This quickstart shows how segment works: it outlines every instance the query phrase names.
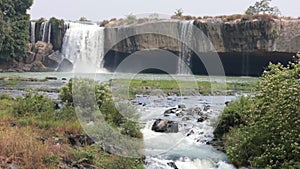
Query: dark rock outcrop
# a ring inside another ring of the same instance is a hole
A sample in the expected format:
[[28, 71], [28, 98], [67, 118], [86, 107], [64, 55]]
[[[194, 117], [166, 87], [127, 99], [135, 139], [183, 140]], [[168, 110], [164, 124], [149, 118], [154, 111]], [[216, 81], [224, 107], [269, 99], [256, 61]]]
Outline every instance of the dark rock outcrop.
[[67, 59], [63, 59], [63, 60], [60, 64], [57, 70], [59, 72], [69, 72], [73, 70], [73, 63]]
[[[193, 31], [193, 35], [191, 41], [191, 48], [196, 49], [192, 53], [189, 59], [191, 71], [195, 74], [208, 74], [203, 60], [208, 59], [217, 54], [222, 63], [226, 75], [249, 76], [260, 76], [264, 69], [268, 66], [269, 62], [276, 63], [280, 62], [285, 65], [292, 60], [293, 56], [300, 50], [300, 20], [268, 19], [263, 19], [245, 20], [239, 20], [228, 22], [216, 19], [206, 20], [198, 20], [194, 21], [194, 25], [197, 32]], [[165, 21], [151, 22], [135, 25], [119, 26], [116, 28], [105, 28], [105, 49], [107, 53], [105, 57], [105, 67], [112, 71], [128, 56], [137, 51], [144, 51], [145, 55], [149, 54], [149, 50], [165, 50], [177, 55], [180, 51], [180, 28], [178, 20], [163, 20]], [[220, 75], [217, 73], [211, 72], [210, 75]], [[139, 57], [144, 57], [141, 53]]]
[[47, 67], [53, 68], [57, 68], [62, 61], [63, 60], [61, 56], [61, 53], [58, 51], [55, 52], [45, 57], [44, 62], [43, 60], [43, 64]]
[[73, 146], [83, 146], [81, 147], [91, 145], [95, 143], [95, 141], [87, 135], [76, 135], [74, 136], [71, 134], [66, 133], [66, 135], [70, 144]]
[[177, 122], [165, 120], [159, 119], [157, 120], [156, 120], [152, 127], [152, 130], [156, 132], [171, 133], [177, 133], [179, 130], [179, 126]]
[[178, 168], [174, 162], [168, 162], [167, 165], [174, 169], [178, 169]]

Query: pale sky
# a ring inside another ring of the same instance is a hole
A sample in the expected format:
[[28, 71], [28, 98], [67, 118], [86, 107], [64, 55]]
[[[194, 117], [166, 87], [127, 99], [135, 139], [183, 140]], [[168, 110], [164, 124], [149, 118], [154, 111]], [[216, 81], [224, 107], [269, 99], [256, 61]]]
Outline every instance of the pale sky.
[[[133, 14], [135, 15], [149, 13], [155, 13], [173, 15], [176, 9], [183, 9], [184, 15], [203, 16], [211, 16], [235, 14], [239, 14], [244, 13], [248, 6], [253, 5], [256, 0], [104, 0], [34, 0], [34, 4], [29, 11], [31, 15], [31, 19], [37, 19], [42, 17], [47, 18], [54, 16], [60, 19], [73, 20], [77, 20], [83, 16], [94, 21], [102, 21], [103, 19], [122, 18], [126, 15]], [[300, 0], [273, 0], [270, 6], [277, 6], [284, 16], [289, 16], [296, 17], [300, 16]]]

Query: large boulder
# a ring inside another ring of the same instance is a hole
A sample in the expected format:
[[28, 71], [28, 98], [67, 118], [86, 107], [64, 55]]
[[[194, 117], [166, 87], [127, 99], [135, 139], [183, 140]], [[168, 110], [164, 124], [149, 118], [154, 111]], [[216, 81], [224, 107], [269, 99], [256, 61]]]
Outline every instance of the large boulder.
[[156, 132], [171, 133], [175, 133], [179, 132], [179, 126], [177, 122], [167, 120], [157, 119], [153, 125], [152, 128], [152, 130]]
[[45, 42], [39, 41], [36, 44], [35, 42], [34, 52], [36, 53], [35, 57], [35, 61], [41, 61], [43, 62], [47, 56], [48, 56], [54, 52], [53, 50], [53, 46], [52, 45]]
[[43, 64], [47, 67], [52, 68], [57, 68], [62, 61], [61, 53], [58, 51], [55, 52], [45, 57], [44, 62], [43, 60]]
[[57, 70], [59, 72], [69, 72], [73, 70], [73, 63], [67, 59], [64, 58], [60, 65], [59, 66]]

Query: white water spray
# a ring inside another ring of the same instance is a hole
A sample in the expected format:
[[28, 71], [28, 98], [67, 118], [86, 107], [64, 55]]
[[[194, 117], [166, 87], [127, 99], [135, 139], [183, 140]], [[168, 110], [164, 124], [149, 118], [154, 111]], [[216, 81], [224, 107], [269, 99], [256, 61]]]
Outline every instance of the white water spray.
[[183, 21], [179, 22], [179, 41], [179, 57], [178, 61], [177, 74], [190, 74], [191, 72], [189, 66], [191, 65], [189, 65], [191, 57], [191, 51], [189, 47], [191, 46], [192, 37], [193, 33], [193, 22], [195, 21], [191, 20], [193, 21]]
[[69, 23], [69, 28], [66, 32], [63, 43], [62, 51], [63, 57], [71, 61], [74, 65], [75, 71], [80, 72], [89, 73], [102, 72], [106, 70], [103, 68], [104, 50], [104, 28], [100, 27], [96, 25], [89, 25], [77, 23]]

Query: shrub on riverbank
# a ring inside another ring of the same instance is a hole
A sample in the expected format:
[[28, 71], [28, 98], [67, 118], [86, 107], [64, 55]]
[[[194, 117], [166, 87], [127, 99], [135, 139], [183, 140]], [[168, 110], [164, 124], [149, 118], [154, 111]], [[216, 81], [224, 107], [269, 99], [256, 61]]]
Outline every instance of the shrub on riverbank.
[[[248, 102], [246, 107], [240, 100], [232, 104], [225, 110], [220, 123], [216, 130], [217, 131], [223, 130], [225, 146], [226, 152], [233, 163], [239, 166], [250, 166], [256, 168], [300, 168], [300, 160], [300, 132], [299, 128], [300, 120], [300, 63], [291, 63], [286, 67], [280, 64], [275, 65], [271, 64], [268, 71], [264, 72], [263, 76], [257, 86], [258, 92], [253, 98], [248, 98]], [[232, 123], [229, 121], [234, 121], [239, 123]], [[227, 132], [228, 127], [232, 128]], [[222, 125], [225, 121], [227, 125]], [[244, 123], [239, 124], [240, 120]], [[232, 109], [231, 112], [226, 110]]]
[[[89, 118], [94, 120], [97, 115], [93, 115], [100, 110], [101, 114], [105, 121], [113, 127], [118, 128], [123, 132], [120, 133], [133, 137], [142, 138], [142, 133], [140, 132], [140, 128], [139, 124], [134, 121], [137, 121], [139, 117], [134, 109], [125, 109], [125, 107], [117, 109], [116, 105], [117, 106], [122, 106], [122, 104], [115, 105], [112, 96], [111, 92], [106, 84], [96, 84], [93, 80], [83, 79], [71, 79], [68, 84], [67, 84], [62, 88], [60, 93], [60, 97], [66, 105], [76, 106], [80, 109], [86, 109], [82, 115], [80, 114], [78, 115], [84, 118]], [[119, 110], [125, 110], [128, 112], [119, 112]], [[101, 117], [98, 118], [102, 121]], [[131, 127], [130, 129], [127, 127]], [[129, 105], [125, 106], [128, 107]]]

